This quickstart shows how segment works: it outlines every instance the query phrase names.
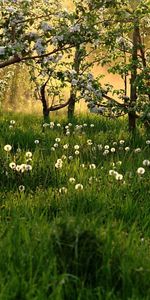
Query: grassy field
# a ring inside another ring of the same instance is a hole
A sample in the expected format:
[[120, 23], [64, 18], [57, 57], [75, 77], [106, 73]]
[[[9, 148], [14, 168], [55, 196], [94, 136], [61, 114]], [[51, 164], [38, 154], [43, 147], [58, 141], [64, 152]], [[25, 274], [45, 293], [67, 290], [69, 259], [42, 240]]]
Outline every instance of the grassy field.
[[43, 125], [40, 117], [8, 114], [0, 114], [0, 121], [0, 280], [0, 300], [27, 300], [31, 299], [38, 300], [50, 299], [55, 300], [122, 300], [126, 299], [135, 300], [150, 300], [150, 135], [139, 128], [134, 138], [128, 133], [126, 120], [105, 120], [99, 117], [78, 117], [69, 125], [65, 119], [58, 119], [53, 123]]

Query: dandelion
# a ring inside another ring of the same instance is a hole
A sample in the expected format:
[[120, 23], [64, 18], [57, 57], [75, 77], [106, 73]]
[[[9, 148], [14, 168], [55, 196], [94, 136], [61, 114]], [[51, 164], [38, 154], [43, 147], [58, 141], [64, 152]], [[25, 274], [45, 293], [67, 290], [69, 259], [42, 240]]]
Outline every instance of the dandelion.
[[122, 165], [122, 161], [118, 161], [117, 163], [116, 161], [116, 165]]
[[39, 144], [39, 140], [35, 140], [34, 142], [36, 145]]
[[141, 152], [141, 148], [137, 148], [133, 151], [136, 153], [140, 153]]
[[12, 129], [13, 127], [13, 125], [9, 125], [9, 129]]
[[139, 167], [137, 170], [137, 174], [139, 175], [143, 175], [145, 173], [145, 169], [143, 167]]
[[80, 146], [79, 148], [79, 145], [75, 145], [74, 148], [75, 150], [79, 150]]
[[108, 154], [109, 154], [109, 150], [106, 149], [103, 153], [104, 156]]
[[100, 144], [97, 145], [99, 151], [100, 149], [100, 152], [103, 148], [104, 147]]
[[28, 153], [27, 151], [25, 155], [26, 157], [27, 158], [32, 158], [32, 152], [28, 151]]
[[87, 127], [87, 124], [85, 123], [84, 122], [83, 127]]
[[75, 152], [75, 155], [79, 155], [80, 153], [77, 149]]
[[62, 140], [59, 138], [55, 138], [55, 142], [58, 143]]
[[12, 146], [8, 144], [4, 146], [4, 150], [7, 152], [10, 152], [12, 148]]
[[121, 140], [119, 141], [120, 145], [122, 145], [126, 142], [123, 140]]
[[60, 169], [62, 168], [63, 163], [62, 159], [57, 159], [57, 162], [55, 164], [55, 168]]
[[25, 190], [25, 186], [24, 185], [20, 185], [19, 187], [19, 191], [22, 192], [26, 191]]
[[149, 145], [150, 145], [150, 140], [146, 140], [146, 144]]
[[51, 129], [55, 128], [54, 127], [54, 122], [50, 122], [50, 124], [49, 124]]
[[59, 188], [59, 193], [63, 193], [66, 194], [68, 190], [67, 189], [66, 187], [61, 187], [63, 188]]
[[68, 129], [66, 132], [66, 136], [69, 136], [70, 135], [70, 131]]
[[9, 165], [9, 167], [13, 170], [17, 169], [16, 168], [16, 163], [15, 162], [11, 162]]
[[123, 175], [118, 173], [116, 174], [115, 175], [116, 180], [121, 181], [123, 180]]
[[51, 147], [51, 151], [54, 152], [55, 151], [55, 147]]
[[80, 165], [82, 168], [85, 168], [85, 164], [84, 163]]
[[83, 190], [83, 185], [79, 183], [75, 185], [75, 190]]
[[94, 124], [90, 124], [90, 127], [93, 128], [94, 126]]
[[20, 166], [20, 170], [22, 173], [25, 172], [26, 168], [26, 164], [21, 164]]
[[74, 179], [76, 178], [71, 177], [70, 179], [69, 177], [69, 182], [73, 184], [73, 182], [74, 184], [76, 180]]
[[49, 126], [49, 124], [48, 123], [44, 123], [43, 126], [43, 128], [45, 128]]
[[26, 171], [29, 172], [32, 170], [32, 166], [29, 164], [27, 164], [25, 168]]
[[117, 150], [115, 148], [111, 148], [111, 152], [113, 153]]
[[73, 160], [73, 156], [69, 156], [68, 158], [69, 160]]
[[113, 146], [117, 146], [117, 142], [113, 142]]
[[68, 149], [69, 145], [67, 144], [66, 143], [63, 147], [65, 150]]
[[58, 122], [56, 126], [59, 128], [61, 127], [61, 124], [59, 123]]
[[16, 165], [16, 171], [19, 172], [21, 171], [21, 165]]
[[93, 143], [91, 139], [87, 140], [87, 145], [91, 146]]
[[130, 149], [130, 147], [125, 147], [125, 151], [128, 152]]
[[104, 148], [105, 150], [109, 150], [110, 146], [109, 148], [109, 145], [105, 145]]
[[64, 160], [68, 159], [67, 158], [67, 156], [66, 155], [62, 155], [61, 159]]
[[89, 167], [91, 169], [96, 169], [96, 165], [94, 164], [90, 164]]
[[68, 123], [68, 126], [71, 127], [72, 127], [72, 123]]
[[148, 160], [143, 160], [143, 166], [150, 166], [150, 161]]
[[112, 176], [116, 174], [116, 171], [112, 170], [109, 170], [109, 175]]
[[10, 120], [10, 124], [13, 125], [15, 125], [16, 121], [15, 123], [15, 120]]
[[52, 146], [54, 146], [54, 148], [58, 148], [59, 144], [58, 146], [58, 143], [56, 143]]

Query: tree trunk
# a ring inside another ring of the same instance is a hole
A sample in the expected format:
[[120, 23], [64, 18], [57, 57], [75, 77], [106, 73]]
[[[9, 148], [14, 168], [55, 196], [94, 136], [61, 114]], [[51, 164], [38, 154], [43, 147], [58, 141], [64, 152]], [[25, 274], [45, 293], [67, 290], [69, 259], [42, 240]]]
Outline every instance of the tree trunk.
[[136, 115], [135, 106], [137, 98], [137, 88], [136, 84], [137, 72], [138, 51], [138, 36], [139, 24], [137, 19], [134, 20], [133, 38], [133, 42], [132, 57], [132, 68], [131, 72], [130, 89], [130, 103], [128, 117], [129, 127], [129, 131], [135, 131], [136, 127]]
[[71, 120], [74, 116], [75, 108], [76, 94], [73, 93], [73, 90], [70, 94], [70, 96], [68, 108], [68, 119]]
[[47, 83], [43, 84], [40, 90], [41, 94], [41, 100], [43, 108], [43, 114], [44, 122], [49, 122], [50, 120], [49, 114], [50, 112], [46, 99], [45, 94], [45, 90], [46, 84]]
[[[68, 119], [70, 119], [71, 120], [74, 116], [75, 109], [76, 95], [77, 94], [76, 87], [72, 85], [71, 86], [70, 97], [69, 101], [68, 110]], [[79, 44], [76, 48], [75, 52], [75, 56], [74, 61], [73, 68], [76, 72], [77, 79], [78, 79], [79, 71], [80, 68], [81, 58], [80, 46]]]

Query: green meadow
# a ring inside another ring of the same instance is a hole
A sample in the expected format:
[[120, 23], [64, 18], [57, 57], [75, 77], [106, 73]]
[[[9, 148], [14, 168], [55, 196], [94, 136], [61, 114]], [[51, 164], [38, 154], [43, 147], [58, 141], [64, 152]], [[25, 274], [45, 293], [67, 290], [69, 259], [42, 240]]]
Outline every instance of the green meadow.
[[0, 300], [121, 300], [150, 300], [150, 134], [138, 125], [137, 131], [133, 136], [128, 132], [127, 120], [112, 120], [97, 116], [78, 116], [70, 123], [63, 117], [57, 117], [50, 122], [42, 124], [41, 118], [37, 116], [6, 113], [1, 113], [0, 118]]

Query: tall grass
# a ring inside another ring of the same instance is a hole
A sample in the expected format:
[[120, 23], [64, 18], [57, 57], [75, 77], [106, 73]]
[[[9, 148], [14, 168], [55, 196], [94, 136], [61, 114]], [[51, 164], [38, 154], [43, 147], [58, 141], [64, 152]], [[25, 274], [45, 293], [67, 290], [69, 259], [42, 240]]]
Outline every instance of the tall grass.
[[[149, 300], [150, 290], [150, 204], [150, 166], [142, 164], [144, 160], [150, 161], [150, 135], [139, 128], [135, 136], [131, 136], [127, 131], [126, 120], [106, 120], [100, 117], [80, 116], [73, 120], [72, 124], [68, 124], [65, 118], [54, 120], [54, 126], [43, 125], [39, 117], [9, 114], [1, 114], [0, 119], [0, 235], [0, 300], [19, 299], [31, 299], [42, 300], [46, 299], [63, 300], [99, 300], [103, 299], [118, 300], [126, 299], [135, 300]], [[12, 162], [19, 166], [23, 164], [32, 166], [32, 170], [25, 170], [21, 167], [20, 172], [10, 167]], [[8, 153], [3, 147], [8, 144], [13, 147]], [[32, 152], [32, 159], [27, 161], [26, 152]], [[62, 167], [56, 168], [57, 159], [61, 159]], [[137, 171], [141, 166], [145, 171], [142, 175]], [[115, 171], [115, 175], [110, 175], [110, 170]], [[56, 138], [60, 138], [60, 142], [56, 142]], [[118, 179], [117, 174], [122, 175]], [[15, 124], [11, 124], [13, 119]], [[80, 152], [75, 154], [75, 150]], [[39, 143], [35, 143], [37, 139]]]

